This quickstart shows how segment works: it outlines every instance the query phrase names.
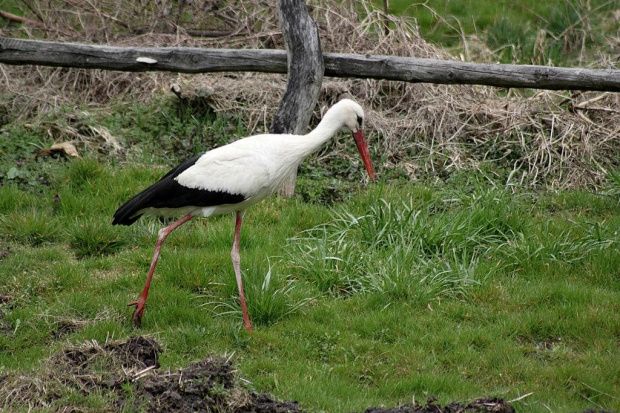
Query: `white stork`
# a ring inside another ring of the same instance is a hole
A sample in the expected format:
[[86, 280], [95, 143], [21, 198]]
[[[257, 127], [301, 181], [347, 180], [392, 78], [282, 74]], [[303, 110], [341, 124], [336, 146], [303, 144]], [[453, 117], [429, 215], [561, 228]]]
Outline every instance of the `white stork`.
[[303, 159], [317, 150], [343, 127], [350, 129], [369, 176], [374, 182], [374, 173], [363, 131], [364, 112], [360, 105], [345, 98], [329, 109], [317, 127], [304, 136], [285, 134], [264, 134], [247, 137], [191, 158], [170, 171], [157, 182], [123, 204], [114, 214], [113, 225], [131, 225], [143, 215], [183, 216], [178, 220], [159, 231], [154, 254], [145, 285], [138, 300], [127, 305], [136, 307], [132, 317], [134, 324], [140, 326], [150, 285], [163, 242], [173, 230], [197, 216], [205, 217], [230, 212], [236, 212], [236, 222], [233, 246], [231, 253], [246, 330], [251, 331], [241, 276], [239, 248], [240, 231], [245, 210], [250, 206], [275, 193], [285, 178], [298, 168]]

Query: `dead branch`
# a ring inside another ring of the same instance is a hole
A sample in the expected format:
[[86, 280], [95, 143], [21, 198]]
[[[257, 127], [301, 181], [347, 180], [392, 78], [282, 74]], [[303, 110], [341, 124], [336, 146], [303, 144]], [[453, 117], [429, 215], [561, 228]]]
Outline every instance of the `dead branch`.
[[19, 23], [26, 24], [26, 25], [38, 28], [45, 28], [45, 25], [43, 23], [28, 19], [21, 16], [16, 15], [3, 10], [0, 10], [0, 17], [2, 17], [8, 20]]
[[[286, 73], [286, 53], [280, 50], [220, 49], [169, 47], [118, 47], [13, 39], [0, 37], [0, 63], [16, 65], [35, 65], [144, 72], [149, 71], [165, 71], [185, 73], [198, 73], [230, 71], [235, 72], [246, 71], [272, 73]], [[571, 68], [527, 65], [490, 64], [378, 55], [365, 55], [334, 53], [324, 53], [325, 76], [392, 80], [417, 83], [458, 84], [474, 84], [510, 88], [529, 88], [555, 90], [588, 90], [620, 92], [620, 70]], [[145, 64], [145, 57], [149, 63]]]

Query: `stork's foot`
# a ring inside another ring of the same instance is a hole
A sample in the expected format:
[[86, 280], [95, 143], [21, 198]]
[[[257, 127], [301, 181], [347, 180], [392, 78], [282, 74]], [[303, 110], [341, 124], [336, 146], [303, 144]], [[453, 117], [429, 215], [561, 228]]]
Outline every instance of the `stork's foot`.
[[140, 328], [141, 326], [141, 321], [145, 306], [145, 302], [142, 298], [138, 300], [127, 304], [127, 306], [135, 306], [136, 308], [133, 313], [132, 318], [132, 325], [135, 327]]

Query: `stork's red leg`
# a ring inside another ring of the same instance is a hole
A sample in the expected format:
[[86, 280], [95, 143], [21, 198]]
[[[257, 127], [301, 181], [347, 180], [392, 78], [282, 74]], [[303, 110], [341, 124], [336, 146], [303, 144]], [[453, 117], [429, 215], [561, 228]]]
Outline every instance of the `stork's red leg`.
[[233, 247], [231, 252], [231, 256], [233, 264], [237, 282], [244, 323], [247, 331], [251, 332], [252, 330], [246, 304], [242, 282], [240, 266], [239, 241], [240, 241], [240, 231], [242, 223], [243, 212], [237, 212]]
[[138, 300], [128, 304], [128, 306], [135, 306], [136, 308], [132, 316], [133, 324], [139, 328], [141, 325], [141, 320], [153, 275], [160, 253], [161, 248], [166, 238], [172, 231], [193, 218], [191, 214], [186, 215], [169, 226], [162, 229], [159, 232], [154, 254], [151, 264], [147, 279], [141, 294]]

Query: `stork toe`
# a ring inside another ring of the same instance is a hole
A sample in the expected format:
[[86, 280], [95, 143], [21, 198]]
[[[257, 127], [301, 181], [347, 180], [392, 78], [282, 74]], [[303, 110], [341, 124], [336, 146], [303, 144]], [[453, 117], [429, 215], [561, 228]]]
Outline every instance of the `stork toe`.
[[127, 304], [127, 306], [135, 306], [136, 308], [133, 313], [132, 316], [132, 325], [138, 328], [142, 327], [141, 326], [141, 321], [143, 313], [145, 307], [145, 303], [139, 300]]

